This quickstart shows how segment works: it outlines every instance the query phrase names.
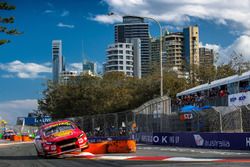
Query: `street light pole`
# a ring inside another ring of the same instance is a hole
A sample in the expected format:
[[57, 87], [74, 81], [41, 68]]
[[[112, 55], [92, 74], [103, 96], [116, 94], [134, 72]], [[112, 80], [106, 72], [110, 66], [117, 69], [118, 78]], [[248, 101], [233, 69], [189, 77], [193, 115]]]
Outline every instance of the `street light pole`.
[[160, 46], [159, 44], [160, 50], [160, 97], [164, 96], [163, 95], [163, 73], [162, 58], [162, 45], [163, 47], [162, 40], [162, 36], [163, 38], [162, 33], [162, 28], [160, 24], [160, 22], [153, 18], [149, 17], [144, 17], [142, 18], [150, 19], [156, 22], [160, 30]]
[[[160, 97], [164, 96], [163, 95], [163, 73], [162, 58], [162, 45], [163, 47], [162, 42], [162, 28], [160, 24], [160, 22], [155, 19], [151, 17], [137, 16], [131, 15], [127, 15], [125, 16], [132, 17], [139, 17], [147, 19], [150, 19], [157, 23], [158, 26], [160, 30], [160, 47], [159, 45], [160, 49]], [[114, 13], [110, 13], [108, 14], [109, 16], [114, 15]]]

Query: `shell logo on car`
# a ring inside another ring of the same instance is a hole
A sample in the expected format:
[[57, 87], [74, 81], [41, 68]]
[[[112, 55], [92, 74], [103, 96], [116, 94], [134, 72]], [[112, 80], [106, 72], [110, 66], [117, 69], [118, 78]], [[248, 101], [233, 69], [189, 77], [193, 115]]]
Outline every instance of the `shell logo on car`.
[[67, 131], [63, 131], [53, 134], [54, 137], [62, 137], [70, 135], [74, 134], [73, 133], [73, 131], [71, 130], [65, 130]]
[[58, 126], [65, 125], [71, 125], [73, 123], [67, 122], [58, 122], [60, 123], [52, 124], [50, 125], [45, 128], [46, 129]]

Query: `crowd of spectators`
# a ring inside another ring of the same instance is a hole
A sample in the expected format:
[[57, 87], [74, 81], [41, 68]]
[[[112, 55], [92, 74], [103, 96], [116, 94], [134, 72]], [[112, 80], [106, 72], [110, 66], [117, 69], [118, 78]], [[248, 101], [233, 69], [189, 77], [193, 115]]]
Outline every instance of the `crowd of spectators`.
[[179, 106], [189, 105], [193, 105], [199, 107], [201, 107], [205, 105], [206, 101], [207, 101], [216, 97], [224, 97], [228, 95], [228, 93], [227, 89], [223, 89], [213, 88], [207, 92], [199, 93], [192, 94], [183, 96], [175, 99], [175, 102], [172, 104]]
[[[225, 97], [229, 95], [229, 93], [226, 86], [220, 88], [219, 87], [213, 88], [207, 91], [201, 93], [201, 92], [196, 93], [176, 98], [172, 104], [175, 106], [179, 106], [192, 105], [199, 107], [201, 107], [205, 105], [209, 100], [217, 99], [223, 99], [220, 97]], [[241, 83], [239, 87], [239, 92], [246, 92], [250, 91], [250, 87], [249, 83]]]

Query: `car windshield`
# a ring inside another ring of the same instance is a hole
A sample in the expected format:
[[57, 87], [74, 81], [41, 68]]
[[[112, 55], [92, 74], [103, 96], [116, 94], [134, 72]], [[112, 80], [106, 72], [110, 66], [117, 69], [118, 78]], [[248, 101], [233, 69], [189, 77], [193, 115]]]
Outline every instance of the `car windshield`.
[[49, 136], [55, 133], [56, 133], [67, 130], [74, 129], [74, 126], [71, 124], [61, 124], [51, 127], [47, 128], [49, 129], [45, 129], [45, 136]]

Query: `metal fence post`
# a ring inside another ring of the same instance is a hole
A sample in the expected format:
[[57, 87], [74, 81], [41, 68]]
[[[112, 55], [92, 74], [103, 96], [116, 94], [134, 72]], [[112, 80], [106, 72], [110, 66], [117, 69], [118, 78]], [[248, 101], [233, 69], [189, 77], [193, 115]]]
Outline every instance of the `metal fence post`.
[[223, 128], [222, 119], [222, 114], [219, 112], [218, 111], [219, 115], [219, 120], [220, 128], [220, 132], [223, 132], [222, 126]]
[[240, 106], [240, 127], [241, 125], [240, 131], [243, 132], [244, 130], [243, 129], [243, 125], [242, 112], [242, 108]]

